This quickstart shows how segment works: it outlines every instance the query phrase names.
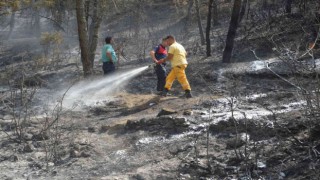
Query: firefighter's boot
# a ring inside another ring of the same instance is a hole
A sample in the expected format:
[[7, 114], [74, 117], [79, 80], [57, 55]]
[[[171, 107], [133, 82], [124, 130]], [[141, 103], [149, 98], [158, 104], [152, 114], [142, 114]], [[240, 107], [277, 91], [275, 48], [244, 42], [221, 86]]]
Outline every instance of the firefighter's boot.
[[185, 90], [185, 97], [188, 98], [192, 98], [193, 97], [190, 90]]
[[168, 94], [169, 90], [166, 88], [165, 87], [161, 94], [162, 97], [166, 97]]

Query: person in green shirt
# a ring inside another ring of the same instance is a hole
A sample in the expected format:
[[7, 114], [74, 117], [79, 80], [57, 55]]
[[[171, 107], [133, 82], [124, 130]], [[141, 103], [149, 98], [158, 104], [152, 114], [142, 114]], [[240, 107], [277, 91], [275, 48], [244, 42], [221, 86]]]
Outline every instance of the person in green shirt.
[[103, 68], [104, 74], [104, 75], [108, 74], [114, 71], [115, 71], [115, 64], [118, 60], [115, 51], [112, 46], [113, 42], [113, 38], [109, 36], [105, 38], [105, 42], [106, 44], [102, 47], [101, 54], [101, 60], [103, 63], [102, 70]]

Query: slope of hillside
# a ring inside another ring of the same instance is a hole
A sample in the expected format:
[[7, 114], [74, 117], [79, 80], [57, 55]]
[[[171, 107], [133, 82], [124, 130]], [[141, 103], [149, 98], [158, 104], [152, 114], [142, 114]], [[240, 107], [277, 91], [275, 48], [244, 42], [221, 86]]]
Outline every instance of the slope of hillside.
[[[263, 43], [261, 39], [268, 38], [271, 33], [282, 33], [284, 22], [290, 22], [288, 19], [274, 22], [275, 29], [268, 31], [260, 26], [254, 27], [252, 31], [264, 30], [263, 32], [250, 34], [250, 38], [243, 38], [248, 34], [240, 27], [234, 55], [235, 63], [225, 64], [220, 61], [224, 43], [219, 40], [225, 38], [228, 22], [223, 22], [212, 30], [213, 38], [212, 45], [213, 53], [212, 57], [205, 57], [205, 47], [200, 45], [196, 23], [185, 29], [186, 4], [177, 8], [169, 5], [167, 0], [157, 2], [129, 12], [116, 14], [105, 21], [100, 31], [101, 39], [98, 49], [103, 43], [103, 37], [112, 34], [118, 46], [122, 43], [123, 50], [117, 70], [119, 74], [102, 77], [101, 65], [99, 61], [99, 49], [95, 63], [95, 75], [89, 79], [83, 79], [78, 47], [72, 45], [78, 38], [74, 35], [68, 35], [70, 42], [65, 41], [64, 50], [56, 63], [49, 57], [44, 59], [37, 56], [43, 52], [36, 39], [16, 39], [7, 41], [1, 45], [0, 125], [0, 179], [172, 179], [319, 179], [319, 156], [320, 146], [318, 126], [314, 121], [317, 117], [311, 117], [310, 108], [318, 98], [312, 93], [316, 84], [319, 61], [317, 54], [319, 50], [317, 46], [304, 57], [304, 61], [288, 61], [284, 57], [291, 57], [289, 52], [274, 52], [270, 42]], [[151, 62], [148, 56], [149, 50], [157, 43], [160, 37], [173, 33], [189, 52], [188, 60], [189, 64], [186, 72], [192, 88], [193, 98], [186, 99], [179, 83], [175, 82], [169, 97], [162, 97], [155, 94], [156, 78], [153, 68], [147, 67]], [[290, 41], [283, 40], [283, 44], [294, 44], [293, 37], [301, 35], [300, 31], [287, 36]], [[142, 67], [146, 67], [138, 73], [119, 79], [122, 75]], [[144, 19], [136, 21], [134, 14], [138, 11], [145, 12]], [[303, 71], [291, 71], [298, 67], [303, 67]], [[256, 50], [258, 58], [253, 55], [252, 50]], [[136, 31], [137, 22], [141, 23]], [[316, 113], [317, 108], [311, 108]]]

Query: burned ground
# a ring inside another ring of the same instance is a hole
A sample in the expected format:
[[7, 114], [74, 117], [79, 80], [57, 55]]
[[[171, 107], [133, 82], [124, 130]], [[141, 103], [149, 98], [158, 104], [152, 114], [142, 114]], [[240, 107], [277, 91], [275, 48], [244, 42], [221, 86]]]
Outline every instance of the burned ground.
[[[238, 39], [234, 55], [235, 63], [225, 64], [221, 63], [221, 53], [223, 45], [218, 40], [211, 46], [214, 50], [212, 57], [205, 57], [204, 46], [195, 45], [193, 37], [197, 37], [197, 28], [193, 27], [187, 39], [178, 36], [189, 51], [189, 65], [186, 72], [192, 88], [193, 98], [185, 99], [180, 84], [176, 81], [169, 97], [161, 97], [155, 94], [156, 77], [152, 68], [147, 69], [136, 76], [127, 80], [116, 92], [102, 94], [98, 99], [89, 92], [86, 99], [76, 99], [75, 106], [67, 106], [67, 98], [60, 100], [56, 93], [65, 91], [72, 85], [83, 81], [80, 60], [76, 50], [72, 49], [66, 60], [55, 64], [37, 57], [37, 51], [32, 51], [24, 44], [38, 44], [29, 40], [17, 46], [2, 45], [1, 58], [1, 77], [0, 136], [0, 179], [236, 179], [319, 179], [319, 153], [320, 149], [317, 107], [317, 97], [307, 93], [317, 89], [317, 71], [312, 70], [313, 74], [303, 72], [292, 73], [287, 60], [272, 50], [270, 41], [261, 41], [269, 37], [252, 37], [245, 39]], [[127, 41], [125, 54], [132, 55], [129, 59], [123, 56], [117, 70], [124, 72], [149, 65], [151, 60], [132, 53], [135, 41]], [[181, 32], [183, 19], [178, 19], [166, 28], [173, 32]], [[113, 29], [114, 33], [123, 27], [115, 21], [102, 28], [102, 35], [108, 27]], [[95, 74], [91, 81], [102, 77], [101, 65], [96, 59], [95, 64]], [[316, 57], [307, 62], [305, 57], [294, 63], [304, 67], [309, 62], [319, 63]], [[221, 25], [212, 31], [225, 37], [226, 28]], [[242, 43], [257, 48], [257, 55], [263, 59], [257, 59], [248, 47], [241, 46]], [[117, 20], [131, 20], [127, 17], [120, 14]], [[265, 65], [266, 61], [271, 66], [269, 70]], [[319, 47], [312, 51], [317, 55]], [[168, 33], [163, 28], [159, 32]], [[168, 13], [175, 10], [169, 8]]]

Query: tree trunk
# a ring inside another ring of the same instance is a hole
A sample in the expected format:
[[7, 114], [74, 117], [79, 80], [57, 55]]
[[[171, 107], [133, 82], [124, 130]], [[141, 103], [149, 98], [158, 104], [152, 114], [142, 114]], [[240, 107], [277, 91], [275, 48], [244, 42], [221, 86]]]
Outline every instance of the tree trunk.
[[262, 3], [262, 7], [260, 8], [264, 9], [262, 10], [267, 9], [267, 4], [268, 4], [267, 0], [263, 0]]
[[200, 36], [201, 45], [204, 45], [205, 43], [205, 39], [202, 25], [201, 20], [201, 16], [199, 8], [199, 0], [195, 0], [195, 5], [196, 11], [197, 21], [199, 30]]
[[11, 14], [10, 21], [10, 25], [9, 23], [10, 28], [9, 33], [7, 37], [7, 39], [10, 39], [14, 28], [15, 22], [15, 12], [12, 12]]
[[134, 35], [136, 39], [139, 39], [139, 35], [141, 30], [142, 19], [143, 13], [143, 9], [142, 5], [144, 3], [140, 0], [136, 1], [138, 2], [135, 1], [136, 5], [135, 3], [135, 10], [132, 11], [134, 20], [133, 28], [134, 30]]
[[[307, 12], [306, 11], [306, 1], [300, 1], [299, 6], [300, 11], [303, 13]], [[291, 2], [291, 4], [292, 4], [292, 3]]]
[[95, 56], [95, 52], [97, 47], [98, 41], [98, 37], [99, 39], [98, 33], [102, 19], [100, 9], [101, 5], [99, 3], [102, 1], [100, 0], [93, 0], [93, 8], [92, 21], [90, 25], [89, 32], [89, 44], [90, 48], [89, 55], [89, 60], [90, 58], [92, 69], [93, 67], [94, 60]]
[[80, 47], [81, 53], [81, 59], [83, 67], [84, 75], [86, 77], [92, 74], [93, 72], [93, 68], [91, 64], [91, 62], [89, 58], [89, 50], [88, 45], [89, 47], [89, 42], [87, 33], [87, 29], [86, 25], [87, 25], [85, 13], [85, 0], [76, 0], [76, 12], [78, 28], [78, 34]]
[[120, 12], [116, 3], [115, 0], [112, 0], [113, 3], [116, 11], [118, 14]]
[[209, 0], [208, 9], [207, 20], [206, 35], [206, 51], [207, 57], [211, 56], [211, 50], [210, 35], [212, 14], [212, 8], [213, 0]]
[[218, 13], [217, 0], [213, 0], [213, 25], [215, 26], [219, 25], [218, 18]]
[[222, 62], [226, 63], [230, 63], [234, 44], [234, 40], [236, 35], [236, 31], [238, 26], [238, 20], [241, 7], [241, 0], [234, 0], [234, 4], [233, 6], [231, 18], [229, 27], [227, 36], [225, 49], [224, 49]]
[[286, 0], [285, 3], [285, 13], [287, 14], [291, 14], [291, 8], [292, 0]]
[[248, 0], [242, 0], [241, 10], [239, 16], [239, 24], [241, 22], [244, 16], [246, 11], [247, 5], [249, 2]]
[[247, 6], [247, 10], [246, 19], [249, 19], [249, 15], [251, 10], [250, 3], [248, 0]]
[[[97, 47], [98, 39], [98, 33], [102, 19], [101, 14], [101, 2], [100, 0], [96, 0], [90, 1], [91, 5], [86, 3], [89, 1], [83, 0], [77, 0], [76, 3], [76, 12], [78, 27], [78, 33], [79, 41], [81, 52], [81, 59], [83, 67], [84, 76], [87, 77], [93, 74], [93, 67], [95, 56], [95, 52]], [[88, 23], [89, 19], [89, 17], [91, 18], [91, 22], [90, 24]], [[91, 10], [87, 7], [92, 7], [92, 12]], [[90, 16], [85, 13], [89, 13], [89, 10], [90, 12]]]
[[62, 0], [56, 0], [55, 4], [53, 8], [51, 8], [51, 13], [53, 17], [54, 21], [55, 20], [53, 25], [54, 25], [55, 30], [58, 31], [62, 30], [63, 29], [62, 26], [64, 19], [65, 21], [65, 17], [66, 13], [65, 12], [66, 8], [64, 3], [66, 3]]
[[185, 30], [188, 31], [188, 29], [191, 23], [191, 19], [192, 15], [191, 12], [192, 14], [192, 9], [194, 1], [192, 0], [190, 0], [188, 3], [188, 8], [187, 15], [185, 19]]
[[36, 5], [37, 0], [33, 0], [32, 3], [33, 16], [35, 21], [31, 28], [33, 30], [33, 34], [37, 37], [40, 37], [41, 33], [40, 20], [40, 14], [38, 6], [37, 8]]

